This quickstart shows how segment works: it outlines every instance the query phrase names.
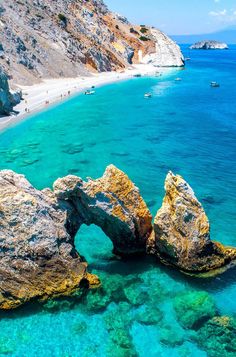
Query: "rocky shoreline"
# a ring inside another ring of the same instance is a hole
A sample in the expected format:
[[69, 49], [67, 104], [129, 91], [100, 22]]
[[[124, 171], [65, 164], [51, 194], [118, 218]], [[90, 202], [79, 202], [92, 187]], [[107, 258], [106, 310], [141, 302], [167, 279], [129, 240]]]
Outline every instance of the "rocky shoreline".
[[84, 181], [75, 175], [59, 179], [54, 183], [53, 190], [46, 189], [41, 191], [36, 190], [23, 176], [7, 170], [0, 171], [0, 223], [2, 228], [0, 234], [0, 309], [13, 309], [31, 300], [45, 300], [55, 297], [77, 294], [82, 289], [97, 288], [100, 284], [99, 278], [87, 272], [87, 264], [76, 250], [74, 243], [75, 236], [82, 224], [95, 224], [101, 228], [112, 241], [115, 254], [122, 256], [138, 255], [142, 260], [142, 255], [152, 254], [166, 264], [171, 264], [187, 274], [211, 276], [233, 266], [236, 261], [236, 250], [211, 241], [209, 223], [205, 213], [190, 187], [182, 177], [169, 173], [165, 183], [166, 195], [161, 208], [156, 215], [153, 227], [151, 214], [138, 189], [125, 173], [110, 164], [101, 179]]

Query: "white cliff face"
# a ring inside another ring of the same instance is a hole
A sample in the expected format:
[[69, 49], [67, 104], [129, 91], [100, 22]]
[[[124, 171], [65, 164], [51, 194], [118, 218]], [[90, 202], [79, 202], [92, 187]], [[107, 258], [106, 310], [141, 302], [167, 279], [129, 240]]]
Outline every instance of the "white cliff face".
[[184, 59], [181, 51], [179, 46], [170, 38], [159, 30], [153, 29], [152, 28], [151, 33], [156, 42], [156, 52], [147, 55], [142, 58], [141, 62], [145, 64], [151, 63], [158, 67], [179, 67], [184, 66]]

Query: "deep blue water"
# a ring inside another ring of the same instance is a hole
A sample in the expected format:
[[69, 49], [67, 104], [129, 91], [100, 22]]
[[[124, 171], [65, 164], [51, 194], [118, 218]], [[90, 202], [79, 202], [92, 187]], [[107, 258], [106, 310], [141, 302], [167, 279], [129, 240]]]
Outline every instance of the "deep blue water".
[[[236, 104], [236, 46], [231, 46], [229, 51], [189, 51], [186, 45], [183, 49], [185, 56], [191, 57], [184, 70], [173, 70], [167, 76], [135, 79], [98, 88], [95, 96], [77, 96], [64, 103], [42, 112], [7, 130], [0, 135], [0, 169], [10, 168], [25, 175], [39, 189], [49, 186], [59, 177], [72, 173], [83, 177], [99, 177], [110, 162], [126, 172], [139, 187], [154, 216], [161, 204], [164, 193], [163, 184], [168, 170], [180, 174], [190, 183], [210, 218], [212, 239], [236, 246]], [[76, 245], [80, 253], [86, 257], [92, 270], [106, 280], [112, 279], [121, 283], [132, 278], [138, 291], [148, 290], [149, 297], [140, 305], [128, 304], [131, 317], [129, 323], [124, 323], [127, 312], [119, 312], [119, 302], [125, 300], [121, 295], [118, 299], [111, 297], [106, 309], [100, 312], [85, 309], [86, 303], [78, 303], [69, 309], [62, 308], [55, 313], [42, 309], [24, 309], [0, 318], [0, 353], [8, 351], [11, 356], [131, 356], [131, 351], [113, 349], [117, 342], [107, 326], [107, 315], [116, 320], [118, 315], [123, 319], [122, 332], [129, 330], [130, 343], [138, 356], [206, 356], [206, 352], [202, 350], [178, 323], [173, 306], [173, 301], [177, 295], [189, 290], [196, 292], [200, 290], [206, 291], [214, 298], [219, 314], [236, 315], [236, 293], [235, 270], [215, 279], [204, 281], [189, 279], [171, 269], [160, 266], [154, 261], [121, 262], [112, 259], [111, 243], [97, 227], [83, 227], [78, 234]], [[150, 300], [163, 313], [159, 323], [147, 326], [135, 317], [138, 311], [148, 306]], [[173, 336], [178, 330], [182, 335], [182, 341], [175, 344], [163, 342], [162, 335]], [[210, 88], [210, 81], [218, 81], [221, 88]], [[149, 90], [153, 95], [151, 100], [144, 99], [144, 94]], [[158, 285], [160, 299], [153, 292]], [[176, 82], [175, 77], [182, 77], [182, 82]]]

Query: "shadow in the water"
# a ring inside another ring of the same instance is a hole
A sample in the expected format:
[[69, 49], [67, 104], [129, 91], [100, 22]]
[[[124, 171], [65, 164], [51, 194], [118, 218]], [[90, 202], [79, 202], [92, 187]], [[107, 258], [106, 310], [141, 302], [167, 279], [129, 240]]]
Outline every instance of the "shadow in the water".
[[235, 283], [236, 270], [236, 266], [230, 269], [219, 275], [212, 277], [200, 277], [188, 275], [178, 270], [175, 267], [164, 265], [156, 259], [155, 264], [156, 266], [160, 267], [161, 270], [167, 274], [174, 280], [181, 283], [188, 283], [192, 288], [197, 289], [205, 290], [213, 293], [219, 291], [226, 288]]

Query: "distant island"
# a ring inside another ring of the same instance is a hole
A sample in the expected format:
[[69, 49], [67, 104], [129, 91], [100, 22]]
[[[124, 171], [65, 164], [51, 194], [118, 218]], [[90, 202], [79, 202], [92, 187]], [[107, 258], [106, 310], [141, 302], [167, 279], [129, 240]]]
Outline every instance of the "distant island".
[[191, 46], [190, 45], [190, 49], [205, 50], [223, 50], [228, 49], [228, 45], [225, 43], [212, 40], [203, 40], [205, 41], [200, 41], [196, 43]]

